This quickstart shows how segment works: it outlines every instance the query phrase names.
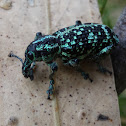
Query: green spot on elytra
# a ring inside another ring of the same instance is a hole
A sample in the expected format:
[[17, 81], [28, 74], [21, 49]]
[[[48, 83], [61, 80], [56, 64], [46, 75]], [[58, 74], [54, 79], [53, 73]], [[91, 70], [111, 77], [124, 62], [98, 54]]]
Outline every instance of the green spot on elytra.
[[81, 35], [83, 33], [80, 31], [76, 33], [78, 34], [76, 35]]
[[88, 36], [94, 36], [93, 32], [92, 32], [88, 34], [90, 35]]
[[91, 40], [89, 39], [94, 39], [94, 36], [90, 36], [89, 34], [88, 39]]
[[92, 46], [95, 46], [95, 43], [92, 43]]
[[72, 41], [71, 44], [72, 45], [76, 44], [76, 42], [74, 41]]
[[79, 45], [83, 45], [83, 43], [81, 42], [79, 42]]
[[103, 42], [108, 42], [108, 40], [106, 39], [104, 39]]
[[93, 42], [98, 42], [98, 40], [96, 39], [94, 39]]
[[69, 46], [67, 42], [65, 45], [61, 45], [61, 49], [62, 48], [72, 49], [72, 46]]
[[93, 37], [96, 39], [99, 37], [95, 36]]
[[67, 42], [65, 45], [67, 48], [69, 46]]
[[80, 28], [81, 31], [85, 30], [83, 29], [85, 28]]
[[101, 53], [103, 53], [107, 52], [108, 48], [107, 47], [102, 50], [101, 49]]
[[119, 38], [115, 35], [113, 35], [113, 38], [117, 41], [115, 42], [119, 43]]
[[108, 35], [109, 35], [108, 31], [105, 27], [107, 26], [103, 25], [102, 28], [107, 36]]
[[69, 47], [68, 43], [64, 44], [66, 45], [61, 45], [62, 48], [67, 47]]
[[91, 33], [89, 33], [88, 39], [94, 39], [94, 35], [92, 31]]
[[79, 29], [81, 27], [76, 26], [76, 29]]
[[101, 32], [98, 32], [98, 35], [101, 35]]
[[62, 38], [61, 41], [64, 41], [66, 39]]
[[70, 42], [70, 39], [67, 39], [66, 42]]
[[92, 42], [89, 38], [88, 43], [92, 43]]
[[77, 31], [75, 30], [72, 32], [77, 33]]
[[110, 39], [111, 37], [112, 36], [107, 36], [107, 39]]
[[67, 56], [69, 55], [65, 52], [62, 52], [62, 55]]
[[76, 35], [75, 37], [74, 35], [74, 39], [77, 39]]

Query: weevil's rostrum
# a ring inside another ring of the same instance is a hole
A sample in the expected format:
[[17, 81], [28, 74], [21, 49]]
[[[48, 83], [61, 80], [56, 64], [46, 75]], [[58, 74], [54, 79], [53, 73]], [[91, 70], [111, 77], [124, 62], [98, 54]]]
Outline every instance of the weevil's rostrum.
[[[117, 36], [110, 28], [105, 25], [98, 24], [94, 23], [87, 23], [83, 24], [79, 21], [76, 21], [76, 24], [72, 26], [61, 29], [51, 35], [43, 35], [39, 32], [37, 33], [34, 41], [30, 43], [25, 52], [25, 60], [23, 64], [22, 71], [24, 76], [26, 77], [30, 77], [31, 80], [33, 80], [33, 71], [34, 65], [36, 61], [43, 61], [47, 63], [50, 67], [52, 71], [52, 72], [49, 77], [50, 81], [49, 90], [47, 90], [48, 95], [48, 99], [50, 99], [50, 95], [53, 94], [53, 90], [54, 90], [53, 86], [54, 82], [53, 77], [54, 73], [58, 68], [57, 63], [54, 62], [57, 57], [61, 58], [64, 64], [69, 65], [73, 67], [78, 71], [79, 71], [84, 78], [85, 79], [89, 79], [92, 83], [92, 80], [87, 73], [86, 73], [80, 68], [79, 64], [82, 60], [86, 59], [90, 59], [97, 63], [99, 70], [104, 73], [111, 73], [110, 71], [100, 65], [100, 58], [108, 54], [119, 42], [119, 40]], [[13, 53], [11, 56], [15, 56], [16, 57]]]

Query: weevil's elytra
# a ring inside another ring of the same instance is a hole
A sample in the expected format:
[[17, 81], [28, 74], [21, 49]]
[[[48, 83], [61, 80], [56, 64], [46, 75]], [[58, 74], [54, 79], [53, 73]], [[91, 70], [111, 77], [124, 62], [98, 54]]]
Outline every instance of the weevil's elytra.
[[50, 83], [48, 91], [47, 89], [48, 99], [50, 99], [50, 95], [52, 95], [54, 90], [54, 81], [53, 77], [54, 73], [58, 70], [58, 66], [56, 62], [54, 62], [57, 57], [61, 58], [64, 64], [76, 68], [76, 70], [80, 72], [84, 79], [88, 79], [92, 82], [93, 80], [90, 78], [89, 74], [85, 73], [80, 67], [79, 64], [82, 60], [89, 59], [90, 59], [96, 62], [100, 71], [104, 73], [108, 73], [111, 74], [111, 72], [105, 68], [100, 65], [100, 59], [106, 55], [109, 54], [112, 49], [119, 43], [119, 40], [117, 36], [110, 28], [105, 25], [103, 25], [95, 23], [88, 23], [82, 24], [81, 21], [76, 21], [76, 24], [59, 30], [51, 35], [44, 35], [43, 36], [41, 32], [36, 33], [36, 37], [35, 37], [34, 41], [29, 44], [25, 52], [25, 59], [24, 63], [23, 60], [17, 56], [11, 53], [9, 56], [18, 58], [22, 63], [23, 64], [22, 68], [22, 72], [24, 76], [24, 77], [28, 78], [29, 76], [32, 81], [34, 78], [33, 73], [33, 69], [35, 65], [35, 62], [39, 61], [43, 61], [49, 65], [52, 71], [53, 72], [49, 75]]

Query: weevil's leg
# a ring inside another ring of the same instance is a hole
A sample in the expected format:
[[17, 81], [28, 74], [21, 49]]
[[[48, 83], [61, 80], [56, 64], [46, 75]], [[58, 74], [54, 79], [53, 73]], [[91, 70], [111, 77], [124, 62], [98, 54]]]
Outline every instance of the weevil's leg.
[[52, 95], [54, 90], [54, 80], [52, 79], [51, 78], [49, 87], [47, 91], [48, 96], [47, 99], [50, 99], [50, 95]]
[[90, 77], [88, 73], [85, 73], [78, 65], [76, 68], [77, 71], [81, 73], [81, 74], [84, 78], [85, 80], [89, 79], [91, 83], [93, 81]]
[[36, 35], [35, 39], [34, 40], [34, 41], [37, 40], [42, 37], [42, 33], [41, 32], [37, 32]]
[[76, 23], [76, 25], [82, 25], [81, 21], [79, 20], [77, 20]]
[[98, 67], [98, 70], [103, 73], [105, 74], [106, 73], [110, 73], [108, 74], [112, 75], [112, 72], [102, 66], [98, 60], [96, 63]]
[[111, 50], [113, 45], [109, 45], [111, 46], [108, 46], [102, 49], [97, 55], [92, 58], [95, 60], [96, 60], [103, 57], [108, 54], [109, 54], [110, 50]]
[[30, 69], [29, 72], [29, 76], [31, 81], [34, 79], [33, 70], [34, 69]]
[[109, 73], [111, 76], [112, 72], [108, 70], [101, 65], [100, 64], [100, 58], [101, 60], [103, 56], [104, 58], [108, 53], [109, 55], [110, 50], [111, 50], [113, 45], [109, 45], [111, 46], [108, 46], [100, 51], [96, 56], [95, 58], [94, 56], [94, 60], [97, 60], [95, 61], [97, 65], [100, 72], [105, 73]]
[[29, 70], [29, 76], [31, 81], [34, 79], [33, 70], [35, 66], [35, 62], [33, 62]]
[[79, 72], [81, 73], [81, 74], [84, 78], [85, 79], [87, 80], [88, 78], [92, 83], [93, 80], [88, 76], [90, 75], [86, 73], [80, 68], [79, 64], [79, 60], [77, 59], [71, 59], [73, 60], [69, 60], [67, 64], [68, 64], [73, 67]]
[[33, 62], [30, 68], [30, 69], [34, 69], [35, 65], [36, 65], [35, 62]]
[[50, 83], [48, 91], [47, 89], [48, 99], [50, 99], [50, 95], [52, 95], [54, 90], [54, 79], [53, 78], [54, 74], [58, 69], [58, 67], [57, 63], [53, 62], [51, 64], [47, 64], [50, 66], [51, 70], [51, 74], [49, 75]]
[[64, 62], [64, 65], [69, 65], [73, 67], [74, 67], [78, 66], [79, 62], [79, 60], [77, 59], [72, 59], [67, 62]]

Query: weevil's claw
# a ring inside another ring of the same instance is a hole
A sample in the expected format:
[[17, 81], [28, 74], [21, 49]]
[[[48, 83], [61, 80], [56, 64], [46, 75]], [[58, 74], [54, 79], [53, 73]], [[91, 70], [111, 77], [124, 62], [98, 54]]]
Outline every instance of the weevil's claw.
[[33, 69], [30, 69], [29, 71], [29, 75], [31, 82], [34, 78], [33, 73]]
[[89, 79], [92, 84], [93, 81], [90, 77]]
[[104, 74], [109, 73], [111, 77], [112, 73], [112, 72], [107, 69], [103, 67], [99, 67], [98, 71], [99, 71]]
[[53, 93], [53, 91], [51, 90], [47, 90], [48, 97], [46, 98], [50, 100], [50, 95], [54, 94]]
[[84, 73], [86, 72], [81, 72], [81, 73], [85, 80], [89, 79], [91, 83], [92, 82], [94, 81], [89, 77], [89, 74]]
[[8, 55], [8, 57], [12, 57], [13, 52], [11, 51]]
[[49, 93], [47, 99], [50, 100], [52, 99], [50, 99], [50, 95]]
[[110, 74], [111, 77], [112, 73], [111, 71], [110, 71], [107, 72]]
[[52, 95], [54, 90], [54, 80], [52, 78], [50, 81], [49, 89], [47, 90], [48, 98], [46, 99], [50, 99], [50, 95]]
[[31, 81], [34, 80], [34, 76], [30, 76], [30, 79]]

